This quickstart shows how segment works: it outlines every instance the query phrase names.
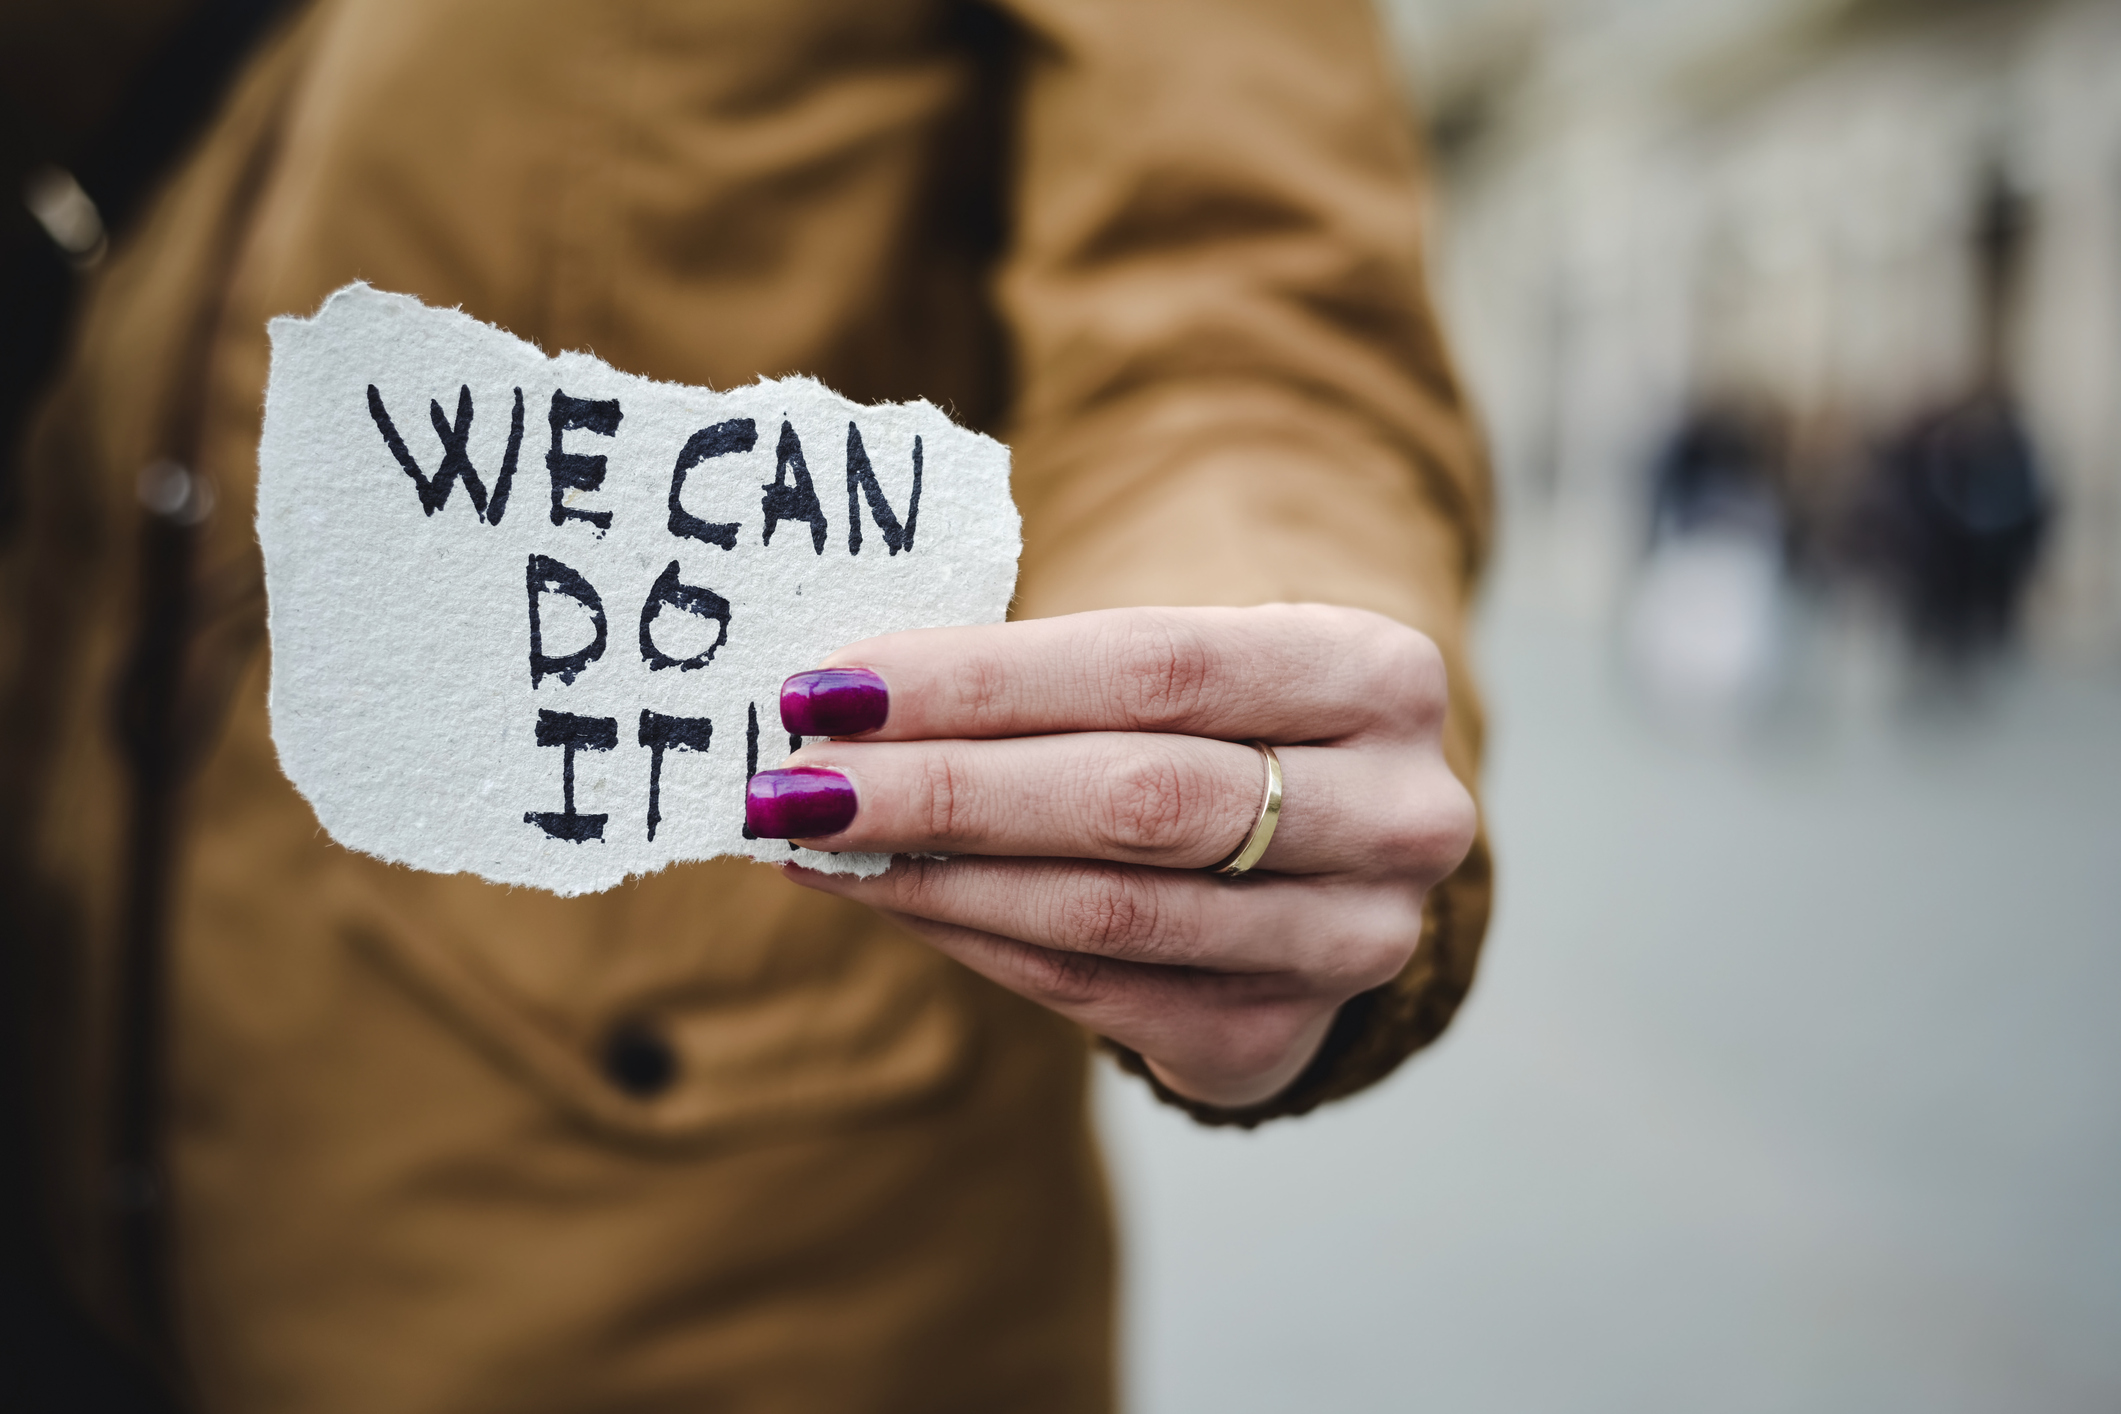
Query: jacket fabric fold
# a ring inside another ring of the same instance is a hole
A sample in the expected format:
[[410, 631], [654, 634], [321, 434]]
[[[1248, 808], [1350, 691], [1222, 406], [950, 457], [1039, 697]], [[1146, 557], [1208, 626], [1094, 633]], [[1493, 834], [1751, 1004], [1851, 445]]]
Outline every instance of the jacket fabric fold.
[[[1491, 517], [1480, 448], [1423, 288], [1418, 158], [1372, 14], [1353, 0], [1032, 0], [982, 8], [925, 0], [316, 0], [291, 16], [247, 66], [208, 133], [97, 276], [64, 368], [27, 444], [22, 517], [4, 559], [6, 914], [39, 988], [52, 1201], [74, 1279], [118, 1325], [136, 1309], [106, 1193], [121, 998], [129, 771], [110, 707], [140, 628], [143, 467], [175, 457], [207, 480], [215, 503], [193, 538], [175, 705], [185, 773], [170, 827], [157, 1098], [170, 1333], [200, 1408], [258, 1412], [1102, 1410], [1112, 1405], [1112, 1234], [1085, 1098], [1091, 1037], [942, 958], [880, 917], [736, 860], [678, 867], [603, 895], [569, 900], [395, 868], [334, 846], [278, 768], [267, 725], [265, 609], [253, 519], [267, 324], [357, 277], [654, 378], [721, 387], [801, 371], [860, 401], [924, 397], [1011, 443], [1026, 534], [1017, 616], [1121, 606], [1326, 601], [1381, 611], [1434, 637], [1453, 677], [1447, 756], [1472, 784], [1482, 735], [1463, 628]], [[1399, 980], [1350, 1004], [1319, 1062], [1283, 1097], [1243, 1113], [1188, 1106], [1203, 1122], [1258, 1124], [1369, 1085], [1440, 1033], [1472, 979], [1490, 896], [1485, 845], [1431, 897], [1421, 949]], [[644, 1088], [611, 1059], [622, 1043], [662, 1047], [669, 1082]]]

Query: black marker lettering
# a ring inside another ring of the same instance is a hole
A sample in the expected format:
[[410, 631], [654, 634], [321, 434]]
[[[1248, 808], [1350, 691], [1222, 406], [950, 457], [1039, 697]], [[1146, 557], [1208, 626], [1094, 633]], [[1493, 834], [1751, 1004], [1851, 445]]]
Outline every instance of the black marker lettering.
[[524, 430], [525, 407], [522, 388], [513, 389], [513, 406], [510, 431], [501, 468], [489, 503], [486, 509], [486, 521], [492, 525], [499, 525], [507, 507], [517, 466]]
[[443, 457], [432, 479], [423, 474], [389, 415], [376, 385], [367, 388], [369, 411], [390, 452], [415, 483], [424, 514], [431, 516], [446, 505], [455, 483], [461, 480], [478, 518], [496, 526], [504, 513], [520, 450], [523, 418], [522, 390], [515, 390], [515, 405], [510, 437], [490, 504], [485, 487], [469, 459], [467, 447], [474, 409], [468, 385], [461, 385], [454, 423], [446, 419], [439, 403], [430, 399], [431, 422], [443, 448]]
[[536, 742], [539, 747], [560, 746], [563, 750], [563, 812], [525, 812], [524, 821], [542, 829], [548, 836], [577, 843], [602, 839], [607, 814], [579, 814], [575, 807], [575, 754], [578, 750], [611, 751], [617, 742], [616, 718], [593, 718], [540, 708], [536, 729]]
[[695, 432], [688, 440], [677, 459], [670, 488], [668, 529], [672, 535], [697, 539], [727, 549], [735, 548], [740, 523], [709, 523], [686, 511], [680, 502], [686, 473], [701, 462], [724, 454], [750, 452], [756, 444], [756, 424], [749, 418], [726, 421]]
[[[746, 784], [756, 774], [757, 766], [759, 729], [756, 703], [747, 703]], [[746, 821], [742, 828], [742, 837], [747, 840], [754, 840], [758, 837]]]
[[[430, 400], [431, 423], [443, 446], [444, 454], [432, 484], [437, 508], [446, 501], [452, 481], [459, 476], [481, 519], [485, 517], [487, 498], [484, 486], [470, 462], [466, 450], [473, 409], [468, 385], [461, 385], [454, 425], [446, 420], [438, 401]], [[428, 488], [422, 488], [424, 504]]]
[[648, 812], [646, 819], [648, 840], [653, 841], [662, 816], [660, 809], [660, 778], [665, 750], [673, 747], [703, 753], [709, 750], [712, 728], [711, 719], [668, 716], [644, 709], [640, 716], [638, 742], [651, 751]]
[[[747, 703], [747, 745], [746, 784], [757, 771], [759, 730], [756, 703]], [[742, 828], [742, 837], [747, 840], [756, 840], [757, 836], [747, 822]], [[791, 751], [801, 746], [801, 737], [791, 734]], [[791, 840], [788, 847], [791, 852], [799, 848]]]
[[883, 492], [868, 457], [856, 424], [850, 420], [848, 427], [846, 470], [849, 523], [848, 543], [850, 554], [859, 554], [863, 541], [860, 507], [857, 500], [857, 488], [866, 496], [867, 503], [891, 555], [912, 550], [922, 485], [923, 450], [921, 437], [915, 436], [912, 454], [913, 473], [906, 518], [903, 528]]
[[578, 510], [563, 504], [567, 490], [594, 491], [602, 486], [608, 461], [604, 454], [582, 454], [563, 451], [563, 433], [572, 430], [584, 430], [606, 436], [615, 435], [623, 414], [617, 400], [596, 401], [577, 398], [556, 389], [549, 410], [551, 445], [546, 459], [551, 483], [551, 520], [556, 527], [571, 519], [587, 521], [601, 531], [610, 527], [612, 512]]
[[715, 738], [715, 723], [705, 717], [666, 717], [661, 713], [641, 708], [641, 743], [649, 749], [649, 839], [655, 838], [655, 828], [662, 824], [662, 753], [673, 745], [685, 750], [706, 750], [706, 744]]
[[[578, 572], [563, 563], [544, 555], [530, 554], [525, 570], [530, 628], [530, 670], [534, 690], [545, 676], [556, 676], [571, 686], [577, 675], [604, 653], [608, 640], [607, 623], [601, 600], [593, 586]], [[595, 636], [590, 644], [568, 655], [545, 654], [541, 620], [541, 593], [554, 592], [570, 596], [591, 612]]]
[[[782, 520], [803, 521], [810, 525], [815, 554], [822, 555], [827, 533], [827, 520], [816, 495], [799, 440], [790, 423], [784, 420], [777, 447], [776, 481], [763, 487], [762, 509], [765, 517], [762, 543], [769, 545], [776, 525]], [[786, 481], [791, 472], [794, 478], [792, 486]]]
[[[679, 580], [679, 563], [674, 559], [656, 580], [642, 607], [639, 624], [639, 644], [641, 655], [652, 671], [675, 667], [687, 672], [707, 665], [721, 645], [727, 641], [731, 607], [728, 601], [708, 588], [683, 585]], [[700, 652], [683, 659], [667, 656], [654, 644], [651, 625], [665, 604], [718, 623], [716, 639]]]

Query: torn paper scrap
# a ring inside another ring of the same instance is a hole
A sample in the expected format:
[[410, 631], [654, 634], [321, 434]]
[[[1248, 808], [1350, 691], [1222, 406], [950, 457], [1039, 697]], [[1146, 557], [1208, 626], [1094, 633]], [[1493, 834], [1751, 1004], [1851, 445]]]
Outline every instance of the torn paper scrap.
[[680, 862], [729, 854], [874, 875], [887, 856], [818, 853], [744, 835], [745, 781], [801, 744], [780, 726], [779, 683], [847, 643], [892, 630], [1001, 621], [1012, 595], [1021, 540], [1005, 445], [957, 426], [927, 402], [863, 407], [802, 376], [717, 392], [628, 376], [583, 353], [556, 356], [461, 313], [355, 283], [331, 295], [313, 319], [275, 318], [260, 464], [258, 524], [270, 601], [272, 731], [283, 767], [335, 841], [395, 863], [578, 895]]

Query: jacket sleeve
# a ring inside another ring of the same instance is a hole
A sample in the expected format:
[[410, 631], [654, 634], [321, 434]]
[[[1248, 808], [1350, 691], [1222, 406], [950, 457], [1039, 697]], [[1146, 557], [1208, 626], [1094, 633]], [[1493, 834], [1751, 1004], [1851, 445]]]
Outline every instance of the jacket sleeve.
[[[1421, 260], [1423, 200], [1412, 133], [1373, 13], [1358, 0], [1011, 0], [1021, 45], [1010, 235], [997, 292], [1013, 341], [1016, 395], [1008, 426], [1027, 534], [1017, 614], [1042, 616], [1102, 607], [1318, 601], [1374, 609], [1427, 633], [1443, 650], [1452, 682], [1446, 753], [1462, 781], [1475, 784], [1482, 722], [1465, 655], [1465, 611], [1487, 542], [1491, 504], [1481, 448], [1425, 292]], [[1305, 1110], [1376, 1081], [1443, 1030], [1471, 982], [1488, 911], [1490, 870], [1484, 832], [1464, 866], [1429, 896], [1421, 945], [1400, 978], [1346, 1005], [1316, 1063], [1278, 1098], [1244, 1111], [1218, 1111], [1159, 1091], [1206, 1122], [1248, 1124]]]

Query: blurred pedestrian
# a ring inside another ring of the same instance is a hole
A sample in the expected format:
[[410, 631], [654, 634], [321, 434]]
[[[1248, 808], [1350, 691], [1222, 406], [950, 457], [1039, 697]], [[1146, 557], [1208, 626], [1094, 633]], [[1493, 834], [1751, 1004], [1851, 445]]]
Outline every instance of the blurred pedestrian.
[[1976, 368], [1967, 389], [1947, 404], [1919, 415], [1885, 443], [1858, 505], [1856, 532], [1859, 553], [1897, 595], [1916, 645], [1948, 660], [1962, 661], [2006, 645], [2014, 636], [2023, 595], [2038, 564], [2051, 514], [2051, 496], [2012, 387], [2009, 358], [2030, 217], [2029, 205], [1999, 170], [1989, 173], [1972, 238], [1979, 321]]

